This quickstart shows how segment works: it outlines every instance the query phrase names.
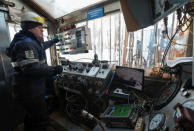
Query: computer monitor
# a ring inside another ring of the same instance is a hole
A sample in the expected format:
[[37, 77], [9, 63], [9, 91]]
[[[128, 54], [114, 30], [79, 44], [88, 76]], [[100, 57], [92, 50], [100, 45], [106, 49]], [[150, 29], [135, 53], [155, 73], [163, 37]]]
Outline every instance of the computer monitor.
[[125, 22], [127, 29], [128, 32], [133, 32], [140, 29], [145, 28], [156, 23], [167, 16], [171, 13], [175, 11], [179, 8], [191, 1], [192, 0], [120, 0], [121, 10], [123, 14]]
[[133, 68], [125, 67], [117, 66], [116, 69], [116, 75], [117, 79], [119, 82], [120, 83], [123, 85], [124, 85], [125, 88], [138, 90], [139, 91], [143, 91], [144, 77], [144, 70], [142, 69]]

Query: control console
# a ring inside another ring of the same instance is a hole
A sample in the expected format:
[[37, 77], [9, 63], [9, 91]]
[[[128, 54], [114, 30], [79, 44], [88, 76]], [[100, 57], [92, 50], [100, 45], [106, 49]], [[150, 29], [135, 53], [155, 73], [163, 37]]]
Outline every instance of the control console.
[[77, 75], [86, 77], [90, 77], [102, 79], [106, 79], [109, 75], [113, 67], [113, 65], [111, 64], [109, 64], [106, 62], [107, 63], [103, 62], [104, 63], [99, 62], [99, 64], [97, 66], [91, 63], [75, 62], [69, 62], [68, 64], [64, 65], [63, 66], [63, 73], [66, 74]]

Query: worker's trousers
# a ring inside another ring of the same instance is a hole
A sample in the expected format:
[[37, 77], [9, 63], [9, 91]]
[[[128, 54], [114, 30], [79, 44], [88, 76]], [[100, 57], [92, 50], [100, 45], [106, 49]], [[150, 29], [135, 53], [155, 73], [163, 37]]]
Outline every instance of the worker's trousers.
[[31, 98], [19, 99], [17, 100], [22, 107], [24, 108], [27, 113], [27, 114], [24, 120], [24, 131], [46, 131], [48, 120], [48, 116], [46, 103], [43, 95], [38, 97]]

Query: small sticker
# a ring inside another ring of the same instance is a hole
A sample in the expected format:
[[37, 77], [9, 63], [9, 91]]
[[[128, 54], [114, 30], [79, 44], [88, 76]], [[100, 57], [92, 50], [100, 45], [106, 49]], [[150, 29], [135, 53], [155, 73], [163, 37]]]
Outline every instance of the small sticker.
[[33, 50], [27, 50], [29, 51], [25, 51], [25, 54], [26, 58], [35, 58], [34, 55], [34, 54]]

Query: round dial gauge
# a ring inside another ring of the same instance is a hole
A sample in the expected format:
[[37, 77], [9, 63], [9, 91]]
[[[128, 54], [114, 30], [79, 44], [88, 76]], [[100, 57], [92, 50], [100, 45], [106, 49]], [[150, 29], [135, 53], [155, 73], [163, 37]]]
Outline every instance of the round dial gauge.
[[156, 131], [162, 128], [163, 128], [165, 122], [165, 118], [166, 119], [164, 114], [162, 113], [158, 113], [154, 115], [151, 120], [149, 124], [149, 131]]

